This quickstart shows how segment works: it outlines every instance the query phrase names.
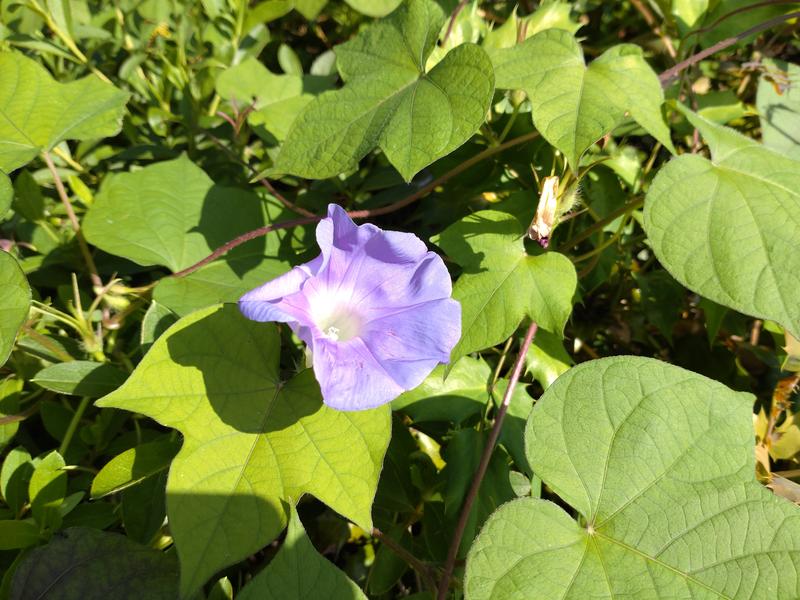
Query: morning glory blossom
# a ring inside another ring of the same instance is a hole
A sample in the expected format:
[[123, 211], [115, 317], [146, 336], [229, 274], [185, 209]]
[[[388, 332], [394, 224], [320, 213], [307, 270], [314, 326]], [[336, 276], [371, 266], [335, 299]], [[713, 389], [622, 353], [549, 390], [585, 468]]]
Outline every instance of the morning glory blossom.
[[371, 224], [357, 226], [340, 206], [331, 203], [326, 217], [317, 225], [316, 238], [321, 250], [320, 256], [245, 294], [238, 303], [244, 316], [257, 321], [286, 322], [311, 351], [314, 372], [327, 405], [340, 410], [358, 410], [376, 407], [419, 385], [437, 364], [448, 362], [450, 353], [460, 336], [461, 307], [459, 303], [451, 298], [452, 286], [449, 274], [441, 258], [428, 250], [423, 242], [413, 234], [382, 230]]

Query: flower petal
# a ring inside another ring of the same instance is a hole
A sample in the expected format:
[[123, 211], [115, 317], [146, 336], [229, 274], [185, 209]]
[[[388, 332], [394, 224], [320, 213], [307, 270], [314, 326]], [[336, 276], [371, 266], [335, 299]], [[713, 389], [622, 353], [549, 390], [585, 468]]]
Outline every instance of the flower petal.
[[362, 337], [365, 344], [375, 358], [396, 383], [406, 390], [412, 389], [421, 383], [438, 363], [448, 363], [452, 348], [456, 345], [461, 333], [461, 308], [458, 302], [449, 298], [445, 298], [412, 306], [396, 311], [392, 314], [372, 321], [368, 324], [367, 331]]
[[358, 337], [347, 342], [339, 343], [321, 339], [315, 340], [313, 355], [313, 369], [320, 386], [325, 404], [340, 410], [362, 410], [376, 407], [391, 401], [404, 391], [389, 375]]
[[285, 322], [292, 322], [304, 317], [303, 313], [295, 304], [287, 301], [288, 297], [299, 293], [304, 283], [310, 278], [316, 275], [322, 263], [322, 257], [318, 257], [305, 264], [294, 268], [288, 272], [244, 294], [239, 301], [240, 311], [249, 319], [262, 322], [272, 321]]

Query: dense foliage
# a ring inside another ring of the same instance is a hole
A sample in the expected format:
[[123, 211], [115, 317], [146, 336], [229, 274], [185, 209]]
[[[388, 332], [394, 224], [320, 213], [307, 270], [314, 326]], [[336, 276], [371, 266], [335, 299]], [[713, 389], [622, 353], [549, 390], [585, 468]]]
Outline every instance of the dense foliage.
[[[800, 364], [800, 3], [773, 0], [475, 1], [444, 0], [0, 0], [0, 599], [307, 599], [800, 598], [800, 421], [797, 392]], [[365, 345], [374, 363], [362, 378], [350, 377], [353, 360], [335, 345], [363, 336], [347, 313], [306, 324], [264, 291], [237, 305], [242, 295], [288, 272], [300, 284], [326, 278], [384, 292], [394, 322]], [[359, 244], [382, 244], [383, 263], [350, 270], [362, 246], [337, 246], [335, 227], [351, 227], [372, 222]]]

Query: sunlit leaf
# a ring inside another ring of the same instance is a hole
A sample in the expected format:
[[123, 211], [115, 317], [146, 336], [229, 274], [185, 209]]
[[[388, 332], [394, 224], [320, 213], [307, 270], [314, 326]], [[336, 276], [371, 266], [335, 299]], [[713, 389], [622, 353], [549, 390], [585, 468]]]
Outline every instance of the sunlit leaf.
[[13, 187], [10, 180], [6, 174], [0, 171], [0, 221], [3, 218], [10, 208], [13, 200], [14, 192]]
[[350, 6], [359, 12], [372, 17], [382, 17], [387, 15], [396, 9], [403, 0], [345, 0]]
[[313, 95], [304, 92], [303, 79], [300, 75], [292, 74], [276, 75], [270, 71], [253, 56], [226, 70], [217, 77], [216, 87], [220, 96], [235, 104], [241, 113], [252, 108], [248, 115], [248, 121], [254, 126], [262, 125], [280, 141], [285, 138], [293, 121], [306, 105], [313, 99]]
[[647, 131], [672, 151], [669, 131], [661, 114], [663, 93], [656, 74], [644, 59], [641, 48], [627, 44], [612, 47], [586, 67], [581, 47], [570, 32], [559, 29], [548, 29], [511, 48], [489, 50], [495, 70], [497, 88], [525, 90], [531, 101], [534, 123], [545, 139], [565, 154], [574, 171], [584, 151], [620, 123], [627, 112]]
[[687, 111], [689, 119], [702, 133], [711, 150], [712, 161], [696, 154], [684, 154], [662, 167], [649, 189], [645, 202], [644, 227], [656, 256], [674, 278], [690, 289], [720, 304], [750, 315], [775, 320], [796, 336], [800, 335], [800, 214], [800, 163], [769, 149], [727, 128], [712, 123]]
[[331, 563], [319, 554], [309, 540], [295, 508], [292, 507], [286, 536], [279, 552], [266, 568], [254, 578], [237, 596], [237, 600], [279, 600], [309, 598], [325, 598], [331, 600], [366, 600], [366, 596], [357, 585]]
[[125, 372], [114, 366], [109, 364], [86, 361], [72, 361], [51, 365], [38, 372], [31, 381], [46, 389], [62, 393], [80, 396], [99, 397], [112, 392], [124, 382], [126, 378]]
[[547, 330], [560, 334], [572, 309], [572, 298], [576, 288], [577, 279], [573, 265], [565, 256], [555, 252], [532, 255], [526, 253], [523, 242], [525, 228], [519, 220], [506, 213], [487, 210], [472, 214], [451, 226], [432, 240], [465, 269], [454, 287], [453, 296], [462, 304], [462, 337], [450, 355], [452, 362], [467, 354], [502, 342], [517, 329], [523, 318], [528, 317]]
[[278, 364], [280, 344], [276, 325], [248, 322], [234, 305], [209, 307], [184, 318], [158, 338], [125, 385], [96, 404], [143, 413], [182, 432], [185, 442], [171, 466], [167, 490], [169, 522], [181, 563], [181, 591], [185, 597], [197, 589], [216, 571], [259, 550], [278, 535], [287, 522], [283, 503], [309, 492], [366, 530], [372, 529], [371, 506], [390, 433], [390, 411], [386, 406], [370, 411], [343, 412], [324, 407], [313, 373], [307, 369], [285, 382], [279, 378]]
[[125, 451], [109, 461], [97, 474], [92, 482], [91, 491], [92, 498], [99, 498], [112, 493], [120, 491], [137, 483], [148, 477], [167, 469], [171, 461], [177, 453], [179, 446], [178, 442], [161, 440], [140, 445]]
[[796, 507], [770, 493], [755, 480], [752, 417], [753, 397], [691, 372], [649, 358], [614, 357], [583, 363], [560, 377], [536, 404], [527, 425], [526, 446], [531, 465], [544, 482], [580, 515], [577, 522], [558, 505], [544, 500], [522, 499], [508, 503], [491, 516], [469, 553], [465, 585], [467, 599], [634, 598], [795, 598], [800, 592], [800, 513]]
[[275, 170], [312, 178], [326, 178], [353, 169], [366, 154], [378, 146], [406, 180], [437, 159], [456, 149], [470, 138], [484, 121], [492, 96], [494, 85], [492, 65], [484, 50], [472, 44], [459, 45], [429, 72], [425, 73], [425, 63], [434, 46], [445, 18], [442, 9], [432, 0], [410, 0], [389, 16], [371, 25], [350, 41], [336, 47], [337, 66], [346, 84], [342, 89], [324, 93], [309, 104], [295, 121], [276, 161]]
[[0, 365], [5, 363], [13, 347], [18, 331], [23, 324], [27, 316], [31, 298], [31, 291], [24, 273], [15, 259], [9, 254], [0, 250]]
[[756, 103], [760, 118], [763, 144], [767, 147], [796, 160], [800, 160], [800, 66], [782, 61], [770, 60], [764, 62], [764, 71], [759, 80]]
[[122, 117], [128, 94], [92, 75], [66, 84], [57, 83], [46, 70], [36, 62], [17, 53], [1, 52], [0, 57], [0, 170], [10, 172], [26, 164], [40, 152], [50, 150], [62, 140], [84, 140], [114, 135], [120, 130]]

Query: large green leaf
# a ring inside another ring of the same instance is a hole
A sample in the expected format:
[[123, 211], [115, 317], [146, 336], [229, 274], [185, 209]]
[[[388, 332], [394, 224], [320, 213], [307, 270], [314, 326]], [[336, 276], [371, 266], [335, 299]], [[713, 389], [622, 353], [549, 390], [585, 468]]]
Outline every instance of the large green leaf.
[[15, 259], [9, 254], [0, 249], [0, 365], [5, 363], [13, 347], [17, 333], [27, 317], [31, 298], [31, 291], [24, 273]]
[[459, 45], [429, 72], [425, 72], [426, 59], [433, 49], [445, 19], [444, 11], [432, 0], [409, 0], [388, 17], [368, 27], [353, 39], [336, 47], [337, 66], [346, 84], [342, 89], [324, 93], [311, 102], [295, 121], [276, 161], [275, 170], [312, 178], [325, 178], [353, 169], [368, 152], [378, 146], [406, 180], [437, 159], [448, 154], [468, 140], [484, 121], [493, 94], [494, 80], [491, 62], [484, 50], [472, 44]]
[[712, 160], [693, 154], [685, 154], [673, 160], [660, 170], [647, 193], [644, 211], [644, 227], [656, 256], [675, 279], [690, 289], [720, 304], [750, 315], [775, 320], [796, 336], [800, 336], [800, 229], [800, 163], [767, 148], [725, 127], [714, 124], [686, 110], [691, 121], [702, 133], [711, 150]]
[[258, 197], [242, 190], [216, 186], [206, 173], [183, 155], [176, 159], [154, 164], [137, 171], [108, 176], [84, 220], [83, 229], [88, 241], [107, 252], [127, 258], [142, 265], [163, 265], [176, 272], [204, 258], [219, 246], [239, 235], [264, 224], [264, 210]]
[[383, 17], [389, 14], [398, 7], [402, 0], [345, 0], [350, 6], [359, 12], [372, 17]]
[[14, 189], [8, 176], [0, 170], [0, 220], [2, 220], [6, 213], [7, 213], [11, 206], [14, 194]]
[[800, 592], [800, 513], [796, 507], [770, 493], [755, 480], [751, 395], [733, 391], [712, 380], [650, 358], [614, 357], [584, 363], [563, 375], [546, 391], [531, 413], [526, 432], [526, 451], [536, 474], [581, 516], [577, 522], [559, 506], [548, 501], [524, 499], [504, 505], [490, 518], [470, 551], [465, 582], [467, 599], [620, 598], [796, 598]]
[[50, 150], [61, 141], [70, 139], [82, 140], [112, 136], [119, 132], [128, 93], [91, 76], [66, 84], [57, 83], [42, 66], [18, 53], [2, 52], [0, 56], [0, 170], [9, 172], [26, 164], [40, 152]]
[[530, 318], [549, 331], [561, 333], [572, 309], [572, 299], [577, 283], [575, 268], [565, 256], [555, 252], [547, 252], [533, 256], [526, 253], [523, 242], [525, 228], [517, 218], [508, 213], [487, 210], [474, 213], [451, 226], [432, 240], [465, 269], [453, 289], [453, 297], [462, 304], [462, 337], [450, 355], [453, 362], [462, 356], [500, 343], [515, 331], [524, 317]]
[[303, 92], [303, 76], [291, 74], [277, 75], [270, 71], [254, 57], [250, 57], [226, 70], [217, 77], [216, 88], [221, 97], [236, 103], [241, 112], [252, 104], [254, 110], [248, 116], [248, 121], [254, 126], [262, 125], [279, 140], [284, 140], [292, 123], [301, 110], [313, 99], [313, 95]]
[[98, 402], [98, 406], [121, 408], [150, 416], [162, 424], [179, 430], [184, 436], [183, 446], [170, 468], [167, 490], [170, 527], [181, 563], [181, 594], [188, 597], [218, 570], [253, 553], [275, 538], [287, 522], [283, 503], [309, 492], [366, 530], [371, 530], [371, 505], [390, 434], [390, 411], [387, 406], [363, 412], [341, 412], [323, 406], [318, 385], [309, 369], [284, 382], [279, 377], [280, 340], [275, 324], [248, 322], [233, 304], [207, 308], [185, 317], [158, 338], [126, 383], [117, 391]]
[[295, 508], [292, 507], [286, 536], [279, 552], [266, 568], [254, 578], [237, 596], [237, 600], [279, 600], [325, 598], [327, 600], [366, 600], [366, 597], [359, 587], [342, 572], [317, 552], [308, 538]]
[[81, 527], [67, 529], [56, 536], [45, 546], [34, 550], [24, 558], [14, 574], [10, 596], [11, 600], [28, 600], [81, 598], [83, 600], [136, 599], [149, 600], [175, 600], [177, 593], [177, 565], [173, 554], [161, 552], [133, 542], [122, 535]]
[[[276, 200], [262, 201], [259, 197], [243, 190], [215, 185], [207, 175], [184, 155], [177, 159], [156, 164], [137, 171], [113, 176], [105, 183], [84, 220], [84, 232], [89, 241], [107, 252], [125, 257], [143, 265], [163, 265], [177, 272], [203, 259], [218, 247], [238, 236], [280, 218], [281, 209]], [[154, 298], [180, 315], [220, 302], [234, 302], [245, 292], [287, 271], [290, 265], [278, 257], [287, 232], [281, 231], [252, 240], [236, 248], [220, 259], [183, 278], [161, 278], [154, 292]]]
[[545, 139], [565, 154], [574, 171], [584, 151], [616, 126], [628, 112], [640, 125], [669, 149], [673, 149], [668, 128], [660, 114], [664, 97], [657, 75], [647, 63], [639, 47], [628, 44], [618, 45], [609, 49], [587, 67], [579, 44], [570, 32], [559, 29], [548, 29], [511, 48], [489, 50], [495, 70], [497, 88], [525, 90], [531, 100], [534, 123]]
[[765, 70], [759, 80], [756, 103], [760, 117], [763, 143], [768, 147], [796, 160], [800, 160], [800, 66], [782, 61], [770, 60], [765, 62]]

